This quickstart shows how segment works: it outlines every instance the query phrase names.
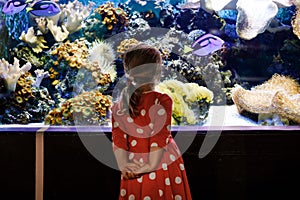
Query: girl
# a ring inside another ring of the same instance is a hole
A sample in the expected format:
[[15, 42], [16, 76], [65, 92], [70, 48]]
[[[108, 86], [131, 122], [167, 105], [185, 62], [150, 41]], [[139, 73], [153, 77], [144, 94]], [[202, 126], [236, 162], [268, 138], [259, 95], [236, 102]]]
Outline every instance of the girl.
[[141, 200], [158, 200], [163, 199], [188, 200], [192, 199], [183, 161], [179, 150], [171, 135], [172, 99], [167, 95], [154, 91], [155, 85], [160, 78], [162, 69], [162, 60], [160, 52], [156, 49], [144, 44], [139, 44], [134, 46], [123, 55], [124, 70], [127, 78], [127, 86], [123, 89], [120, 100], [117, 101], [112, 108], [112, 129], [113, 149], [121, 174], [120, 194], [118, 199]]

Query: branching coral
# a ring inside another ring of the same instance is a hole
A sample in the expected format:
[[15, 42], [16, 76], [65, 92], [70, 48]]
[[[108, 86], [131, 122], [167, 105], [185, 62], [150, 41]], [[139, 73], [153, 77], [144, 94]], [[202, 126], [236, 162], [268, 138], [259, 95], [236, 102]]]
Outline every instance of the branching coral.
[[37, 26], [41, 31], [41, 32], [45, 34], [50, 30], [56, 42], [61, 42], [68, 38], [69, 35], [78, 31], [83, 27], [83, 21], [89, 16], [92, 9], [95, 4], [96, 3], [90, 2], [89, 3], [89, 4], [85, 6], [80, 2], [76, 0], [72, 2], [68, 2], [68, 4], [60, 4], [61, 10], [62, 11], [58, 14], [47, 18], [43, 17], [39, 17], [35, 19]]
[[246, 90], [239, 86], [236, 86], [232, 91], [232, 96], [233, 100], [236, 105], [239, 112], [242, 113], [245, 111], [247, 112], [259, 114], [277, 114], [281, 117], [292, 121], [300, 124], [300, 108], [299, 104], [300, 100], [300, 88], [297, 82], [293, 79], [288, 77], [275, 74], [271, 79], [261, 85], [255, 87], [250, 90]]
[[59, 15], [59, 19], [58, 23], [60, 23], [65, 26], [69, 33], [71, 34], [81, 29], [83, 20], [85, 20], [90, 14], [92, 9], [95, 4], [95, 3], [90, 1], [87, 6], [84, 6], [80, 1], [76, 0], [72, 2], [68, 2], [68, 4], [61, 4], [61, 14]]
[[55, 108], [49, 112], [45, 119], [45, 124], [58, 125], [75, 125], [73, 124], [80, 125], [95, 124], [93, 125], [104, 124], [108, 119], [108, 113], [111, 106], [111, 98], [108, 96], [106, 96], [97, 91], [92, 91], [90, 92], [85, 92], [73, 98], [66, 101], [62, 104], [60, 108]]
[[53, 21], [51, 20], [47, 20], [47, 28], [49, 29], [53, 36], [55, 40], [55, 41], [60, 42], [64, 41], [68, 36], [69, 34], [69, 32], [64, 25], [60, 26], [55, 25]]
[[35, 72], [36, 76], [35, 86], [39, 88], [40, 85], [42, 81], [45, 77], [49, 77], [49, 73], [47, 70], [45, 73], [45, 71], [41, 69], [37, 69], [33, 72]]
[[57, 55], [57, 62], [54, 63], [58, 65], [60, 61], [64, 59], [64, 60], [68, 62], [70, 67], [79, 69], [84, 65], [86, 64], [88, 56], [88, 47], [86, 46], [84, 41], [76, 39], [72, 44], [70, 41], [66, 41], [65, 43], [62, 43], [56, 48], [52, 51], [51, 52], [52, 55]]
[[123, 9], [114, 7], [114, 3], [110, 2], [108, 2], [100, 6], [94, 10], [95, 13], [99, 13], [102, 17], [103, 19], [102, 23], [106, 25], [107, 28], [110, 32], [115, 27], [119, 28], [123, 26], [126, 26], [128, 21], [127, 16], [127, 14]]
[[16, 87], [16, 84], [20, 76], [25, 73], [31, 69], [31, 63], [28, 62], [20, 68], [19, 60], [16, 58], [14, 58], [14, 62], [13, 64], [9, 64], [6, 60], [2, 58], [0, 62], [0, 75], [5, 81], [5, 85], [8, 91], [15, 91]]
[[183, 83], [179, 81], [175, 80], [167, 80], [162, 82], [157, 85], [156, 90], [168, 94], [172, 98], [173, 102], [173, 124], [198, 124], [204, 121], [208, 115], [209, 107], [213, 100], [213, 93], [205, 87], [200, 86], [195, 83]]
[[23, 41], [29, 45], [35, 53], [39, 53], [43, 51], [43, 49], [47, 48], [49, 47], [45, 45], [46, 43], [46, 42], [43, 36], [40, 35], [38, 36], [35, 34], [33, 26], [32, 28], [31, 26], [25, 34], [24, 30], [19, 38], [19, 39]]

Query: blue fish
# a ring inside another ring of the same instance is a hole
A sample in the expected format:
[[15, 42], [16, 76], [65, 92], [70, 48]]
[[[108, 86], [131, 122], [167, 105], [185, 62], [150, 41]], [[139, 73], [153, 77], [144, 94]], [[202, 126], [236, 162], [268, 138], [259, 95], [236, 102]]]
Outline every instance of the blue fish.
[[2, 11], [4, 14], [9, 15], [15, 14], [22, 11], [23, 10], [27, 7], [29, 1], [23, 0], [7, 0], [9, 1], [5, 2], [4, 7], [3, 5]]
[[195, 41], [192, 46], [191, 51], [193, 51], [193, 54], [200, 56], [205, 56], [210, 54], [222, 48], [224, 41], [220, 38], [214, 35], [210, 34], [206, 34], [202, 36]]
[[43, 0], [35, 3], [32, 7], [28, 7], [27, 10], [27, 11], [36, 16], [43, 16], [47, 17], [49, 16], [53, 16], [57, 14], [61, 11], [59, 5], [51, 1], [43, 1]]

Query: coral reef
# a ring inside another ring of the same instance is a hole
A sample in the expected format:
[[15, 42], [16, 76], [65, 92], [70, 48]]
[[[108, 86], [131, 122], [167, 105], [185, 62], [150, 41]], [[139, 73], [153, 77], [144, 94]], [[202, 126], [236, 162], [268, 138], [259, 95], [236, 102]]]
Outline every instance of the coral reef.
[[165, 80], [157, 85], [156, 90], [169, 95], [173, 99], [173, 104], [172, 123], [178, 125], [187, 125], [200, 124], [204, 122], [208, 115], [209, 107], [213, 100], [213, 93], [205, 87], [199, 85], [195, 83], [185, 83], [175, 80]]
[[64, 25], [59, 26], [55, 25], [53, 21], [51, 20], [47, 20], [47, 28], [49, 29], [53, 36], [56, 42], [61, 42], [68, 38], [69, 32]]
[[14, 62], [13, 64], [9, 64], [6, 60], [2, 58], [0, 62], [0, 75], [5, 81], [5, 86], [8, 91], [15, 91], [16, 87], [16, 84], [21, 75], [25, 73], [31, 69], [31, 63], [28, 62], [20, 68], [19, 60], [16, 58], [14, 58]]
[[47, 70], [46, 72], [42, 69], [37, 69], [34, 71], [36, 75], [35, 86], [35, 87], [39, 88], [41, 83], [44, 78], [49, 77], [49, 73]]
[[108, 30], [111, 31], [114, 29], [118, 30], [123, 28], [123, 27], [127, 26], [128, 21], [127, 17], [127, 13], [121, 8], [116, 8], [114, 7], [114, 3], [110, 2], [108, 2], [104, 4], [95, 9], [94, 12], [100, 14], [103, 20], [102, 21], [103, 24], [105, 24]]
[[117, 53], [119, 53], [119, 57], [122, 57], [123, 55], [131, 46], [139, 43], [139, 41], [134, 38], [129, 38], [131, 39], [125, 39], [122, 41], [121, 42], [117, 48]]
[[47, 18], [43, 17], [35, 17], [35, 21], [36, 25], [43, 34], [47, 34], [50, 31], [52, 35], [56, 42], [62, 42], [68, 38], [70, 34], [77, 32], [82, 29], [84, 25], [84, 21], [90, 14], [95, 3], [90, 1], [86, 6], [82, 3], [76, 0], [72, 2], [70, 1], [66, 4], [60, 4], [61, 13]]
[[45, 119], [45, 124], [56, 125], [97, 125], [101, 124], [102, 125], [108, 122], [108, 113], [111, 106], [111, 98], [108, 96], [106, 96], [97, 91], [91, 91], [89, 92], [84, 92], [81, 94], [64, 102], [59, 108], [55, 108], [51, 110], [48, 114]]
[[0, 112], [2, 115], [1, 119], [1, 123], [8, 124], [27, 124], [33, 122], [39, 122], [43, 121], [45, 116], [49, 112], [51, 107], [54, 106], [54, 102], [51, 98], [48, 92], [47, 88], [41, 86], [38, 88], [34, 86], [35, 78], [28, 72], [20, 76], [16, 85], [16, 89], [12, 95], [8, 96], [1, 96], [1, 108], [2, 108]]
[[32, 48], [25, 44], [21, 45], [18, 45], [18, 46], [12, 49], [14, 50], [10, 52], [12, 57], [16, 57], [20, 60], [22, 60], [26, 62], [30, 62], [33, 66], [39, 67], [43, 67], [49, 58], [50, 56], [42, 53], [38, 54], [33, 51]]
[[[300, 45], [299, 10], [300, 4], [298, 0], [187, 0], [185, 4], [179, 4], [184, 1], [121, 1], [117, 2], [78, 0], [71, 1], [61, 0], [59, 4], [61, 12], [53, 16], [38, 17], [24, 11], [11, 15], [0, 14], [0, 24], [2, 39], [0, 43], [1, 56], [0, 67], [0, 123], [19, 123], [42, 122], [48, 113], [46, 123], [56, 125], [74, 125], [89, 120], [90, 125], [110, 121], [107, 108], [97, 114], [89, 114], [94, 107], [85, 105], [92, 97], [112, 94], [117, 80], [124, 75], [122, 56], [131, 45], [143, 42], [159, 49], [163, 58], [163, 75], [160, 79], [166, 81], [158, 87], [173, 97], [176, 103], [173, 119], [174, 124], [192, 124], [201, 125], [207, 116], [210, 105], [227, 105], [236, 103], [241, 114], [248, 113], [248, 117], [257, 116], [258, 123], [275, 125], [299, 123], [299, 88], [293, 79], [300, 80]], [[216, 52], [200, 55], [194, 54], [195, 50], [211, 44], [212, 40], [197, 40], [206, 34], [224, 39], [224, 45]], [[248, 90], [252, 86], [257, 85], [275, 73], [280, 73], [267, 82]], [[78, 111], [81, 103], [85, 109], [80, 112], [74, 112], [73, 108]], [[201, 94], [212, 97], [208, 102]], [[237, 83], [241, 87], [233, 87]], [[71, 103], [76, 107], [71, 108]]]
[[65, 42], [60, 44], [58, 47], [51, 51], [51, 55], [57, 55], [57, 61], [55, 61], [54, 65], [58, 65], [61, 60], [66, 60], [71, 68], [76, 68], [80, 69], [82, 66], [86, 64], [88, 56], [89, 55], [88, 48], [83, 40], [78, 40], [78, 39], [71, 43], [69, 40]]
[[48, 46], [44, 45], [47, 43], [44, 38], [43, 36], [39, 35], [38, 36], [36, 35], [33, 27], [30, 27], [27, 32], [28, 33], [23, 32], [19, 38], [21, 40], [28, 44], [32, 49], [35, 53], [39, 53], [43, 51], [43, 49], [48, 48]]
[[244, 112], [244, 111], [257, 114], [278, 114], [281, 118], [285, 119], [285, 118], [293, 122], [300, 123], [300, 108], [299, 104], [300, 100], [300, 87], [298, 83], [293, 79], [289, 77], [276, 74], [272, 76], [273, 77], [261, 85], [256, 86], [250, 90], [246, 90], [239, 86], [236, 86], [232, 91], [232, 98], [240, 114]]

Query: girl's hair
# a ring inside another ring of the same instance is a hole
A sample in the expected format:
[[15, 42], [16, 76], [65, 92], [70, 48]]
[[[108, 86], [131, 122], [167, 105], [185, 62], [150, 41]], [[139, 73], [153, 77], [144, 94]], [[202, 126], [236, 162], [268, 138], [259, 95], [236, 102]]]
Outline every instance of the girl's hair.
[[139, 115], [139, 111], [137, 107], [139, 103], [141, 96], [143, 92], [153, 90], [156, 82], [160, 77], [161, 73], [161, 68], [162, 58], [160, 52], [155, 48], [150, 46], [143, 43], [141, 43], [131, 47], [123, 56], [123, 62], [125, 73], [127, 77], [127, 83], [128, 81], [127, 87], [124, 88], [122, 98], [122, 102], [124, 106], [124, 102], [128, 108], [129, 113], [131, 117], [135, 117]]

